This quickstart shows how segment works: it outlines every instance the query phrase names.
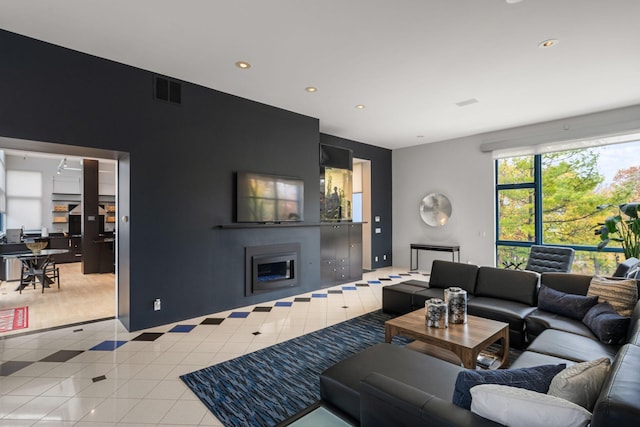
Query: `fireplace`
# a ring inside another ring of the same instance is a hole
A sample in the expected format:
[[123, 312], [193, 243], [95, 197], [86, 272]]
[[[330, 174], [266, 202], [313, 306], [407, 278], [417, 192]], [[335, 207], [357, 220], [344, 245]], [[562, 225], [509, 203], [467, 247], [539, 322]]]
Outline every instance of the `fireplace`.
[[300, 243], [288, 243], [286, 244], [268, 245], [249, 247], [245, 247], [245, 296], [291, 287], [298, 286], [298, 265], [300, 257]]

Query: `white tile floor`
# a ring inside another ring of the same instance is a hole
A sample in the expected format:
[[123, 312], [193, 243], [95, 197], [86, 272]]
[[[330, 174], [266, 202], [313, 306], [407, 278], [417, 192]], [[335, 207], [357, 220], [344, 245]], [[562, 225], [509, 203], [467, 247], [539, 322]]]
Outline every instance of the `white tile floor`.
[[[362, 283], [392, 276], [392, 279], [368, 286], [357, 286], [340, 294], [331, 294], [328, 290], [341, 290], [343, 285], [298, 296], [311, 298], [309, 302], [295, 302], [289, 307], [274, 306], [276, 302], [294, 302], [295, 296], [188, 320], [147, 330], [130, 333], [116, 320], [112, 320], [0, 340], [0, 371], [8, 369], [17, 362], [34, 362], [7, 375], [0, 376], [0, 426], [148, 426], [152, 425], [209, 426], [222, 425], [184, 384], [179, 376], [331, 325], [381, 308], [382, 286], [407, 280], [406, 276], [396, 276], [407, 270], [385, 268], [364, 275]], [[44, 362], [40, 360], [60, 350], [83, 350], [80, 354], [64, 362]], [[113, 351], [88, 351], [106, 340], [127, 342]], [[130, 341], [144, 332], [164, 333], [154, 341]], [[198, 325], [188, 333], [168, 332], [177, 325]], [[205, 318], [226, 318], [220, 325], [199, 325]], [[251, 312], [246, 318], [229, 318], [232, 312]], [[273, 307], [270, 312], [253, 312], [254, 307]], [[328, 294], [324, 298], [312, 294]]]

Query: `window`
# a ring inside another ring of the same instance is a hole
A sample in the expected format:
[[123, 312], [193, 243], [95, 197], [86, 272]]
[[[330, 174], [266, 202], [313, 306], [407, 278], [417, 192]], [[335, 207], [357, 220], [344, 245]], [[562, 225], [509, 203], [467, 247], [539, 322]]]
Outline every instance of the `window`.
[[497, 258], [498, 266], [513, 267], [524, 267], [532, 244], [567, 246], [576, 249], [572, 272], [588, 274], [611, 274], [615, 270], [616, 264], [624, 258], [620, 244], [611, 243], [601, 252], [597, 251], [598, 237], [594, 233], [596, 224], [616, 211], [597, 211], [599, 205], [618, 204], [640, 200], [640, 140], [620, 144], [506, 158], [496, 159], [496, 212]]
[[8, 170], [6, 179], [7, 217], [7, 228], [10, 229], [23, 227], [28, 230], [40, 229], [42, 226], [42, 175], [40, 172]]

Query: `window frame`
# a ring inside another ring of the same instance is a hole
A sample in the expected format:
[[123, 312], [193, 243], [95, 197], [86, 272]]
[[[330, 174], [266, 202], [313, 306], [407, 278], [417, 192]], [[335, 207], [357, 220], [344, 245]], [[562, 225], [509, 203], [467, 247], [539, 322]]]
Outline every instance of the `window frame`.
[[[530, 247], [534, 245], [540, 245], [572, 248], [577, 251], [596, 252], [623, 253], [623, 249], [608, 246], [598, 251], [597, 245], [547, 244], [543, 242], [543, 221], [542, 208], [543, 204], [542, 191], [542, 154], [533, 154], [534, 177], [533, 182], [521, 183], [499, 184], [499, 163], [500, 159], [495, 159], [494, 164], [495, 186], [495, 233], [496, 238], [495, 247], [495, 259], [498, 260], [498, 251], [500, 246], [513, 247]], [[500, 238], [500, 214], [499, 197], [500, 191], [507, 190], [514, 190], [517, 189], [533, 189], [534, 193], [534, 242], [524, 241], [504, 240]], [[515, 157], [525, 157], [523, 156], [512, 156]]]

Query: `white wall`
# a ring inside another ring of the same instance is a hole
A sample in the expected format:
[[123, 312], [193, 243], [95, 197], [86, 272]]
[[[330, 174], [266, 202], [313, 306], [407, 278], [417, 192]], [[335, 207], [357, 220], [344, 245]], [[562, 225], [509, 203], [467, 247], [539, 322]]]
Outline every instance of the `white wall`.
[[[395, 266], [408, 268], [410, 262], [409, 243], [453, 244], [461, 246], [461, 261], [481, 265], [495, 265], [495, 206], [494, 161], [491, 153], [480, 151], [480, 144], [493, 143], [499, 148], [540, 142], [573, 140], [580, 138], [603, 136], [619, 132], [640, 131], [640, 105], [630, 107], [488, 133], [457, 139], [393, 150], [393, 253]], [[449, 222], [442, 228], [432, 228], [423, 223], [418, 212], [422, 198], [430, 192], [441, 192], [450, 199], [452, 206], [452, 215]], [[433, 258], [451, 260], [450, 254], [420, 251], [420, 271], [429, 271]]]
[[[476, 137], [467, 138], [422, 145], [393, 151], [393, 253], [395, 266], [409, 267], [409, 243], [453, 244], [461, 246], [461, 261], [484, 265], [494, 265], [494, 209], [493, 160], [490, 153], [481, 153], [479, 147], [480, 139]], [[442, 193], [448, 197], [452, 205], [452, 214], [446, 226], [436, 228], [426, 225], [420, 217], [419, 209], [422, 199], [431, 192]], [[429, 271], [432, 258], [451, 260], [451, 254], [420, 251], [420, 271]]]

